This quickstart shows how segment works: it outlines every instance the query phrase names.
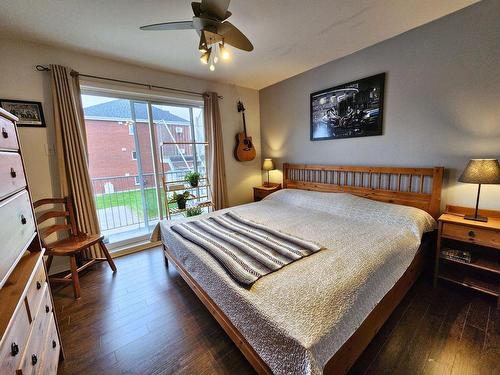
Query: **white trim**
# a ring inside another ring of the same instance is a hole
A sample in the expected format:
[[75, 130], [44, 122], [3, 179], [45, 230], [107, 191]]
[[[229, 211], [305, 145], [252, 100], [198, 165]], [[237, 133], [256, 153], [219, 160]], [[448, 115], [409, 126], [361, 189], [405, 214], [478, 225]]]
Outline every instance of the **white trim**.
[[138, 88], [125, 85], [111, 84], [109, 82], [105, 83], [101, 81], [97, 82], [89, 80], [81, 80], [80, 83], [81, 93], [83, 94], [136, 100], [139, 101], [150, 101], [154, 104], [161, 104], [189, 106], [202, 108], [204, 104], [203, 98], [196, 96], [185, 94], [175, 93], [167, 93], [164, 91], [158, 91]]
[[137, 252], [141, 251], [161, 245], [161, 241], [153, 242], [152, 242], [148, 240], [138, 243], [137, 243], [132, 246], [126, 246], [117, 248], [113, 250], [111, 254], [112, 258], [120, 257], [123, 256]]

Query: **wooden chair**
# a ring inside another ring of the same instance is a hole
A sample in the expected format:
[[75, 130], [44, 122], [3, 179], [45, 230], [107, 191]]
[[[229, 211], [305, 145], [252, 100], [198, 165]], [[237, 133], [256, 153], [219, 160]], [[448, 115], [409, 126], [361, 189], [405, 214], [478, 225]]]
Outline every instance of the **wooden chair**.
[[[45, 205], [61, 205], [65, 208], [63, 210], [51, 209], [44, 211], [37, 212], [37, 220], [38, 226], [49, 219], [57, 219], [64, 218], [64, 224], [58, 223], [50, 225], [40, 230], [42, 243], [46, 250], [48, 257], [46, 264], [48, 273], [54, 256], [68, 256], [70, 261], [70, 273], [63, 277], [49, 277], [49, 280], [53, 282], [72, 283], [73, 285], [75, 299], [80, 298], [79, 272], [80, 272], [97, 262], [107, 261], [114, 273], [116, 271], [116, 267], [103, 241], [103, 235], [90, 235], [80, 232], [77, 228], [73, 203], [70, 197], [63, 198], [54, 198], [42, 199], [34, 202], [35, 209]], [[106, 258], [96, 258], [86, 259], [86, 262], [77, 268], [77, 258], [81, 260], [83, 251], [96, 244], [100, 247]], [[67, 232], [67, 237], [49, 243], [45, 242], [48, 237], [59, 232]]]

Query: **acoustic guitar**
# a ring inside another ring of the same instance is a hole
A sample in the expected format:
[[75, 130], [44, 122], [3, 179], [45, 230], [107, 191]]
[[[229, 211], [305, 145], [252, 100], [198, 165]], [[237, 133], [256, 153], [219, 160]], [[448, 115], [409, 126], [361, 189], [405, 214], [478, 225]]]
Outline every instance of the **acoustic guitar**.
[[245, 109], [242, 102], [238, 101], [237, 107], [238, 111], [242, 113], [243, 123], [244, 127], [244, 131], [237, 134], [236, 137], [236, 145], [234, 153], [235, 157], [238, 161], [249, 161], [253, 160], [256, 156], [256, 151], [252, 142], [252, 138], [247, 135], [245, 116]]

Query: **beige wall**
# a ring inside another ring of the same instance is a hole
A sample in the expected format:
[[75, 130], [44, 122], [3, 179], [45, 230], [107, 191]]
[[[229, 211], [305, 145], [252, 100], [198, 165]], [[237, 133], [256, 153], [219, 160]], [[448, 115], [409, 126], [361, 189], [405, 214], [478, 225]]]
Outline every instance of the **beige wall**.
[[[456, 13], [341, 59], [336, 60], [264, 89], [260, 93], [262, 156], [275, 158], [279, 161], [354, 165], [443, 166], [447, 169], [443, 194], [444, 203], [475, 206], [476, 185], [458, 183], [457, 178], [469, 158], [500, 158], [500, 23], [500, 1], [484, 1]], [[311, 142], [309, 138], [309, 94], [313, 92], [381, 72], [387, 72], [384, 115], [384, 134], [380, 136]], [[482, 189], [480, 206], [484, 208], [500, 209], [500, 186], [488, 185]], [[277, 180], [282, 176], [276, 170], [271, 176]], [[331, 43], [348, 43], [344, 40]]]
[[[34, 67], [38, 64], [58, 64], [67, 66], [83, 73], [105, 76], [121, 79], [167, 86], [196, 91], [214, 90], [224, 97], [220, 104], [223, 125], [226, 168], [230, 204], [234, 205], [249, 202], [252, 198], [252, 187], [261, 183], [260, 164], [260, 147], [257, 147], [258, 156], [254, 161], [245, 163], [237, 162], [232, 155], [235, 134], [242, 129], [241, 116], [236, 110], [237, 99], [241, 99], [246, 107], [247, 123], [249, 134], [253, 136], [256, 145], [260, 145], [259, 101], [258, 92], [254, 90], [172, 74], [123, 63], [29, 42], [0, 39], [0, 98], [19, 99], [42, 101], [48, 127], [46, 129], [20, 128], [21, 141], [27, 166], [27, 171], [34, 199], [51, 196], [58, 194], [58, 179], [54, 151], [53, 113], [52, 108], [49, 74], [35, 71]], [[210, 73], [207, 68], [207, 78]]]

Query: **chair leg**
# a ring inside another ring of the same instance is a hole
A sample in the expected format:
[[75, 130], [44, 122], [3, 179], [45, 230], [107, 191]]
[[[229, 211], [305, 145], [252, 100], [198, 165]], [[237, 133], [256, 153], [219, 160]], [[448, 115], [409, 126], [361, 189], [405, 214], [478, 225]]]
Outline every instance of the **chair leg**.
[[99, 241], [99, 245], [105, 256], [107, 260], [109, 265], [114, 273], [117, 269], [106, 247], [103, 242], [104, 241]]
[[46, 268], [48, 274], [53, 260], [53, 255], [48, 255], [46, 262]]
[[72, 277], [72, 281], [74, 292], [75, 299], [79, 299], [80, 297], [80, 288], [79, 279], [75, 255], [74, 254], [70, 256], [70, 266]]

